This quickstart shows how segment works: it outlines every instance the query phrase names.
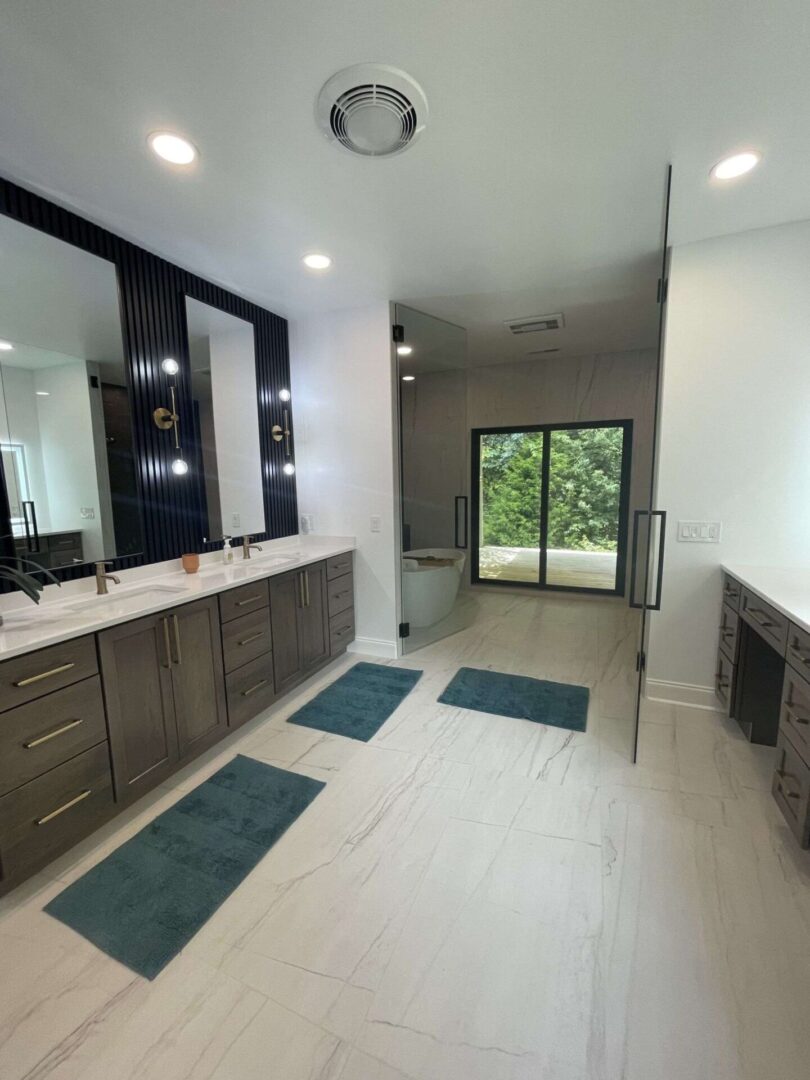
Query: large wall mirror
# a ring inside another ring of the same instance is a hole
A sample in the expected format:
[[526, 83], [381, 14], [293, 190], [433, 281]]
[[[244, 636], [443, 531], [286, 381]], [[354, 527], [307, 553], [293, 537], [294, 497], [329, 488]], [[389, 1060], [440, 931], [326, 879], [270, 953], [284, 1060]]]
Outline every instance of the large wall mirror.
[[193, 477], [199, 487], [200, 525], [202, 539], [208, 541], [230, 536], [263, 534], [266, 530], [262, 482], [254, 324], [186, 296], [186, 306], [194, 432]]
[[5, 216], [0, 216], [0, 449], [15, 554], [50, 570], [136, 554], [144, 550], [115, 264]]

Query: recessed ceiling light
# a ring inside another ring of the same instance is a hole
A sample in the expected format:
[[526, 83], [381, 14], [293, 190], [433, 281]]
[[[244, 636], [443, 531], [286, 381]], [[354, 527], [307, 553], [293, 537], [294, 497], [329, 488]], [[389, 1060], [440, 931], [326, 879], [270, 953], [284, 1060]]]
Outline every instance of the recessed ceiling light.
[[189, 165], [197, 158], [198, 152], [192, 143], [178, 135], [165, 131], [157, 131], [149, 135], [148, 144], [156, 155], [168, 162], [175, 165]]
[[303, 257], [303, 262], [309, 269], [318, 270], [326, 270], [332, 265], [332, 259], [328, 255], [321, 253], [311, 253]]
[[402, 381], [408, 382], [413, 381], [415, 380], [415, 376], [411, 375], [404, 375], [406, 376], [402, 376]]
[[161, 363], [162, 370], [169, 375], [176, 375], [179, 371], [179, 364], [174, 358], [165, 358]]
[[404, 345], [399, 345], [397, 348], [398, 355], [403, 356], [408, 356], [412, 354], [413, 350], [412, 346]]
[[37, 390], [39, 391], [35, 391], [36, 396], [50, 396], [50, 392], [41, 390]]
[[736, 178], [750, 171], [760, 163], [762, 155], [755, 151], [744, 151], [728, 157], [716, 164], [711, 171], [711, 177], [720, 180], [728, 180]]
[[4, 340], [0, 340], [0, 351], [12, 351], [14, 347], [10, 342]]

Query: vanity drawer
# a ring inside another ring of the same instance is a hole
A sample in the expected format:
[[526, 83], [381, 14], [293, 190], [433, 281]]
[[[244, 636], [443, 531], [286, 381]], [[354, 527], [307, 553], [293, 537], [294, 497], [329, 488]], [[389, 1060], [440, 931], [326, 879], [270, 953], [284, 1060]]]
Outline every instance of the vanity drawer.
[[736, 611], [739, 609], [742, 588], [739, 582], [728, 574], [724, 572], [722, 590], [723, 602]]
[[221, 594], [219, 598], [221, 620], [223, 623], [239, 617], [259, 608], [269, 606], [269, 595], [267, 579], [244, 585]]
[[327, 589], [328, 597], [328, 609], [330, 617], [337, 615], [353, 606], [354, 602], [353, 572], [329, 580]]
[[0, 796], [22, 785], [105, 740], [107, 733], [100, 679], [97, 675], [11, 710], [0, 716]]
[[95, 639], [89, 635], [20, 656], [0, 663], [0, 711], [7, 710], [84, 679], [97, 673], [98, 667]]
[[731, 707], [735, 666], [722, 650], [718, 650], [715, 678], [715, 691], [716, 695], [726, 710], [730, 711]]
[[0, 878], [3, 884], [20, 878], [69, 848], [92, 831], [112, 813], [113, 801], [108, 745], [104, 742], [17, 789], [0, 799]]
[[797, 673], [787, 664], [785, 670], [779, 728], [786, 734], [809, 768], [810, 766], [810, 683]]
[[788, 630], [786, 657], [787, 661], [801, 674], [810, 680], [810, 633], [791, 623]]
[[222, 633], [224, 669], [227, 674], [271, 650], [270, 612], [268, 607], [264, 607], [223, 624]]
[[269, 653], [239, 668], [226, 676], [226, 688], [229, 722], [231, 728], [238, 727], [254, 717], [275, 700], [272, 655]]
[[783, 656], [785, 655], [789, 623], [787, 618], [762, 600], [754, 593], [747, 588], [743, 588], [740, 604], [740, 613], [743, 619], [750, 625]]
[[777, 765], [773, 780], [772, 792], [786, 820], [802, 846], [806, 848], [810, 843], [810, 770], [802, 760], [788, 737], [780, 730], [777, 744], [778, 750]]
[[739, 624], [739, 615], [731, 608], [724, 603], [721, 613], [721, 622], [719, 626], [719, 643], [720, 647], [731, 661], [735, 663]]
[[345, 649], [348, 644], [354, 640], [355, 632], [354, 610], [353, 608], [330, 618], [329, 622], [330, 632], [330, 654], [334, 656]]
[[327, 579], [330, 580], [346, 574], [352, 571], [353, 567], [353, 554], [351, 551], [332, 557], [326, 561], [327, 569]]

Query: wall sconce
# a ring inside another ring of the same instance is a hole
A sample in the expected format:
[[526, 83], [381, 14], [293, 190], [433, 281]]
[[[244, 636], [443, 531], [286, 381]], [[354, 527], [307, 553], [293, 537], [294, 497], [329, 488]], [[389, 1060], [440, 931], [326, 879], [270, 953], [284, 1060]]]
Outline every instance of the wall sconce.
[[[174, 474], [180, 476], [187, 474], [190, 466], [185, 462], [179, 439], [179, 418], [176, 405], [176, 386], [172, 383], [169, 387], [171, 402], [171, 408], [159, 407], [154, 410], [153, 419], [157, 427], [161, 430], [173, 430], [175, 455], [171, 468]], [[176, 376], [179, 371], [179, 364], [173, 358], [165, 358], [161, 364], [161, 368], [167, 375]]]
[[[283, 473], [289, 477], [295, 474], [295, 466], [292, 460], [291, 435], [289, 424], [289, 410], [285, 407], [282, 414], [283, 425], [275, 424], [271, 429], [272, 438], [277, 442], [284, 441], [284, 453], [287, 460], [283, 466]], [[283, 389], [279, 392], [279, 398], [285, 402], [289, 401], [291, 396], [289, 390]]]

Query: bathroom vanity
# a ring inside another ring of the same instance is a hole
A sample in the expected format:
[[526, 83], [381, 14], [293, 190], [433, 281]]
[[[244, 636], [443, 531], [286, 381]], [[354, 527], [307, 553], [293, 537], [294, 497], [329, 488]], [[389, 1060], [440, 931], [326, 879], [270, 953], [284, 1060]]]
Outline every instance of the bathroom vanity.
[[354, 636], [353, 542], [311, 538], [304, 549], [286, 554], [278, 549], [226, 566], [211, 560], [194, 576], [172, 570], [145, 578], [143, 570], [101, 596], [75, 591], [64, 600], [43, 602], [39, 609], [20, 606], [5, 611], [0, 636], [0, 894], [7, 892], [202, 752], [251, 719], [347, 649]]
[[803, 848], [810, 846], [810, 573], [770, 568], [724, 566], [715, 687], [717, 697], [751, 742], [778, 747], [772, 792], [785, 818]]

